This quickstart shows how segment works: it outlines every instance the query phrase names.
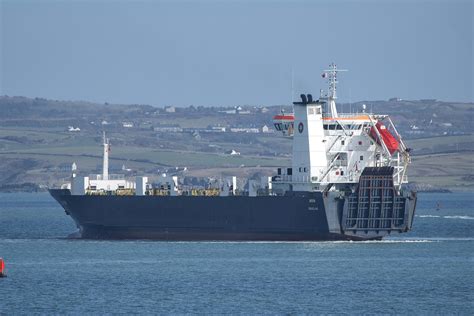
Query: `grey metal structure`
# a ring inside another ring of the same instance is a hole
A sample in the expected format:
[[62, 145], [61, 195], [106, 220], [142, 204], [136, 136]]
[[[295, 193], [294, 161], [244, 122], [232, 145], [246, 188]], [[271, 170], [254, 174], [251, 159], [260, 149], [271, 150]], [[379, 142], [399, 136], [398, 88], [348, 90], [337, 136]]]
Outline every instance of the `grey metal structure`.
[[405, 232], [411, 229], [416, 201], [416, 192], [398, 192], [395, 187], [393, 179], [394, 167], [366, 167], [361, 176], [356, 191], [348, 196], [347, 201], [344, 205], [342, 221], [342, 228], [345, 234], [352, 235], [358, 235], [362, 232], [368, 235], [378, 235], [389, 234], [395, 231], [400, 232]]

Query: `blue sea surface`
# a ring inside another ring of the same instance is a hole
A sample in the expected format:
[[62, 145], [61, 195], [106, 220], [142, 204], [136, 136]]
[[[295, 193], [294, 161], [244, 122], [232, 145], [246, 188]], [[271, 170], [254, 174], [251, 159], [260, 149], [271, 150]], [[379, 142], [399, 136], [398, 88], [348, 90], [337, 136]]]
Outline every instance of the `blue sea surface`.
[[382, 241], [362, 242], [167, 242], [145, 241], [99, 241], [73, 240], [64, 238], [76, 230], [74, 223], [48, 194], [0, 194], [0, 256], [5, 259], [9, 276], [0, 280], [0, 314], [102, 314], [106, 313], [207, 314], [463, 314], [474, 315], [474, 195], [467, 193], [439, 194], [420, 194], [413, 232]]

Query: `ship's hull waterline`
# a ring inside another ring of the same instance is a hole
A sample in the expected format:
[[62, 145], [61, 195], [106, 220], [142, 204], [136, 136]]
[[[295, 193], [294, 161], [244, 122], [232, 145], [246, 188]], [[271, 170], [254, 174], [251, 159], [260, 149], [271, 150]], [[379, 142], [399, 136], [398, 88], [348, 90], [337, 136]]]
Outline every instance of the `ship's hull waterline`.
[[[406, 231], [405, 228], [373, 232], [369, 231], [347, 234], [340, 230], [343, 207], [337, 204], [328, 207], [328, 200], [333, 197], [323, 197], [322, 192], [300, 192], [286, 196], [261, 196], [257, 197], [239, 196], [216, 197], [194, 196], [119, 196], [115, 195], [95, 196], [88, 195], [82, 196], [71, 195], [69, 190], [53, 189], [49, 192], [74, 220], [80, 230], [77, 237], [89, 239], [141, 239], [187, 241], [207, 240], [248, 241], [314, 241], [337, 240], [365, 240], [380, 239], [388, 234]], [[335, 212], [334, 207], [340, 209]], [[338, 214], [336, 217], [329, 214]], [[409, 207], [414, 209], [414, 205]]]

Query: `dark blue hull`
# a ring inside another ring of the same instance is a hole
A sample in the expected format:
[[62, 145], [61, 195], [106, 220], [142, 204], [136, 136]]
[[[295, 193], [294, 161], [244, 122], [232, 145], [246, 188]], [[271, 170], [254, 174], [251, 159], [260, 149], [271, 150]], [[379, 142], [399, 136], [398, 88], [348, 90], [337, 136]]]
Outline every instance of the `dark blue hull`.
[[344, 210], [344, 202], [331, 196], [325, 196], [320, 192], [297, 192], [284, 196], [260, 196], [256, 197], [240, 196], [217, 197], [195, 196], [163, 196], [71, 195], [69, 190], [50, 190], [51, 195], [59, 202], [76, 223], [82, 238], [101, 239], [145, 239], [168, 240], [266, 240], [277, 241], [356, 240], [379, 239], [393, 232], [402, 232], [407, 229], [401, 228], [378, 231], [365, 231], [358, 233], [351, 232], [347, 234], [340, 228]]
[[78, 225], [81, 231], [81, 236], [87, 238], [116, 238], [182, 240], [310, 240], [339, 239], [339, 236], [330, 236], [321, 193], [309, 193], [290, 196], [267, 196], [257, 197], [239, 196], [217, 197], [193, 196], [76, 196], [70, 195], [68, 190], [50, 190], [51, 194], [65, 209]]

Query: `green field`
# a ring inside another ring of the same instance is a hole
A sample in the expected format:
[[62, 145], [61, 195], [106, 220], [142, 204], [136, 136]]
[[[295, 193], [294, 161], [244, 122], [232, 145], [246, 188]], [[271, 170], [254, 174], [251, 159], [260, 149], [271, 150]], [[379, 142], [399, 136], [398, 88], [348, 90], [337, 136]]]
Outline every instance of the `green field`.
[[[199, 141], [183, 138], [175, 141], [181, 144], [185, 140], [184, 150], [172, 150], [165, 148], [159, 148], [160, 141], [156, 141], [151, 131], [134, 131], [126, 133], [111, 132], [107, 135], [112, 139], [112, 148], [110, 156], [110, 168], [119, 169], [124, 165], [137, 172], [154, 172], [175, 167], [187, 167], [193, 175], [201, 176], [226, 173], [243, 174], [248, 175], [261, 169], [268, 173], [273, 167], [290, 165], [291, 140], [278, 135], [244, 135], [243, 141], [238, 142], [222, 141], [226, 139], [203, 139]], [[100, 170], [102, 154], [101, 135], [96, 132], [69, 133], [63, 130], [54, 130], [39, 128], [0, 128], [0, 180], [5, 183], [16, 182], [26, 182], [54, 184], [68, 175], [67, 165], [76, 162], [80, 170], [87, 173]], [[463, 136], [450, 136], [408, 140], [408, 146], [414, 149], [412, 157], [413, 162], [409, 170], [410, 181], [427, 184], [437, 187], [465, 190], [474, 190], [474, 138], [468, 134]], [[244, 154], [237, 157], [222, 153], [232, 147], [248, 153], [271, 149], [288, 156], [275, 157]], [[153, 145], [144, 146], [130, 145], [138, 136], [156, 143]], [[209, 144], [219, 147], [219, 152], [204, 152], [192, 149], [205, 148]]]
[[413, 161], [409, 172], [410, 180], [422, 183], [430, 184], [436, 187], [445, 187], [460, 190], [470, 190], [474, 189], [474, 179], [468, 177], [470, 176], [474, 176], [474, 152], [464, 152], [460, 153], [438, 154], [418, 156], [413, 157]]
[[[43, 160], [53, 164], [68, 163], [72, 161], [76, 161], [85, 167], [89, 168], [98, 164], [102, 155], [100, 134], [83, 132], [75, 133], [69, 133], [65, 131], [47, 131], [43, 129], [21, 128], [0, 128], [0, 156], [12, 158], [18, 157]], [[108, 133], [107, 137], [112, 139], [111, 161], [125, 162], [140, 168], [153, 165], [170, 166], [218, 167], [259, 166], [275, 166], [285, 164], [284, 159], [278, 158], [268, 158], [255, 155], [230, 156], [222, 152], [216, 153], [208, 153], [191, 150], [173, 150], [161, 149], [151, 146], [114, 145], [114, 141], [125, 141], [150, 133], [146, 131], [132, 131], [128, 134], [113, 132]], [[248, 144], [237, 144], [217, 142], [216, 145], [226, 148], [253, 149], [256, 145]], [[274, 142], [270, 137], [262, 137], [262, 142]], [[92, 162], [91, 156], [97, 157], [97, 163]], [[192, 141], [190, 144], [185, 148], [193, 148]], [[203, 141], [198, 144], [208, 144]]]
[[470, 151], [474, 151], [474, 135], [461, 135], [459, 136], [447, 136], [415, 139], [411, 139], [406, 141], [407, 146], [414, 149], [414, 153], [428, 153], [449, 152]]

